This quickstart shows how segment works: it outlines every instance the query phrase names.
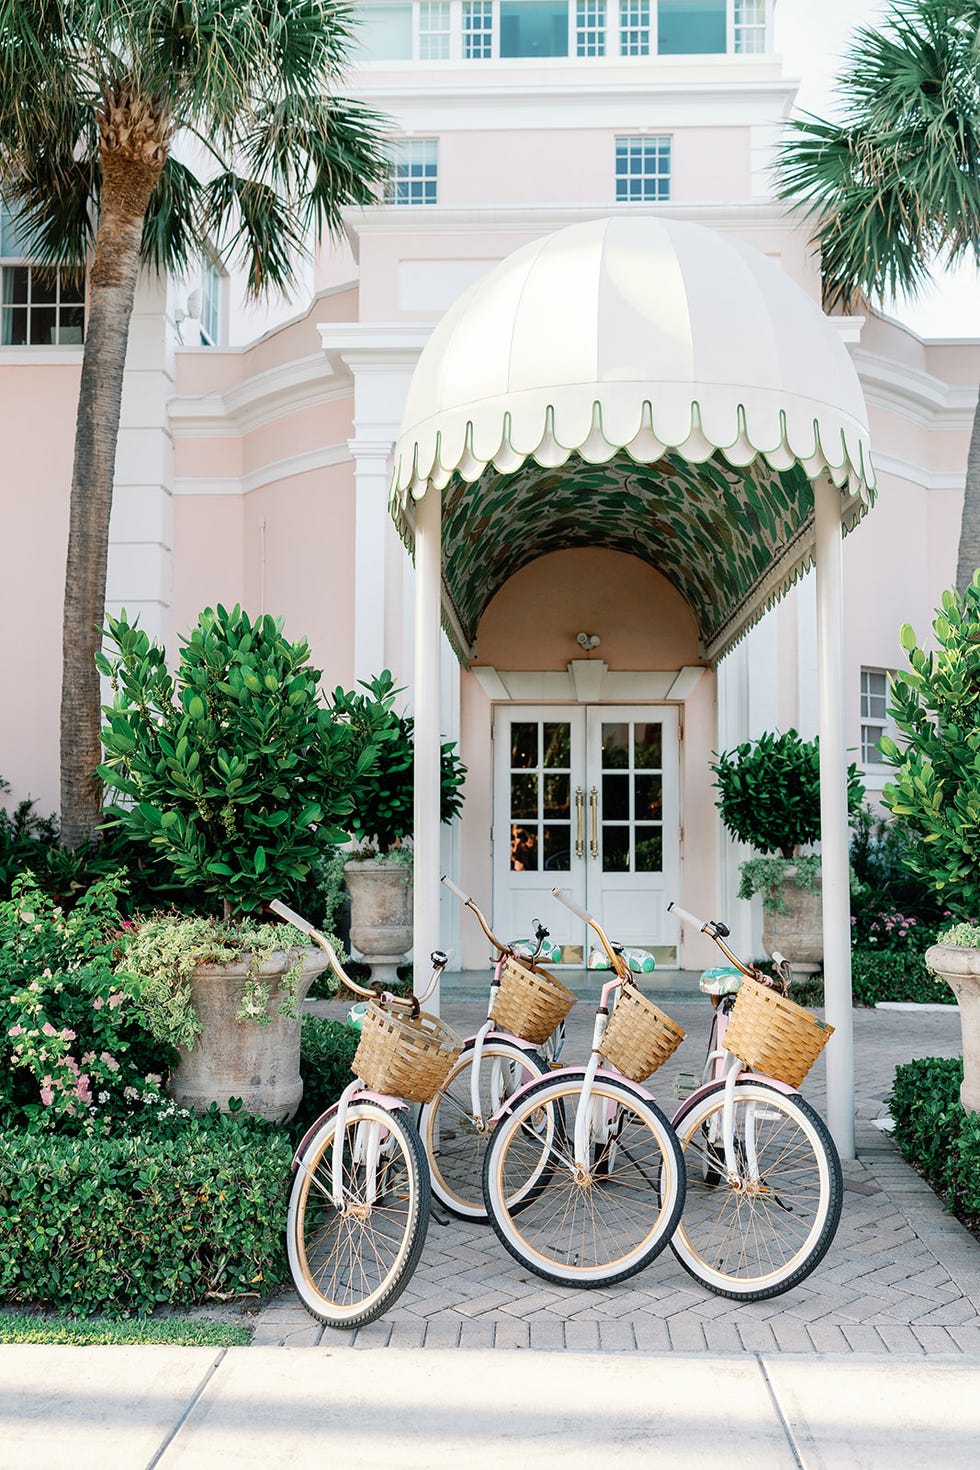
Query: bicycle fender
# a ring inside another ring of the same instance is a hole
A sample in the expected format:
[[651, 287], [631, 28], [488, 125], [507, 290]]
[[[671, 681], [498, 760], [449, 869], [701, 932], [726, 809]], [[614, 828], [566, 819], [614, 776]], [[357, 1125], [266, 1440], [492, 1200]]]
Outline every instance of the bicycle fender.
[[[603, 1079], [618, 1082], [633, 1090], [646, 1101], [655, 1103], [655, 1097], [645, 1088], [629, 1080], [613, 1068], [603, 1067], [596, 1070], [596, 1079]], [[530, 1079], [508, 1098], [505, 1104], [491, 1120], [491, 1125], [495, 1126], [504, 1115], [536, 1084], [543, 1081], [543, 1076]], [[546, 1076], [550, 1079], [584, 1074], [584, 1067], [580, 1064], [551, 1070]]]
[[[303, 1154], [312, 1138], [322, 1125], [330, 1119], [337, 1111], [338, 1103], [334, 1103], [323, 1112], [309, 1127], [295, 1150], [291, 1163], [291, 1172], [294, 1173]], [[407, 1110], [409, 1105], [401, 1098], [368, 1090], [364, 1090], [356, 1095], [356, 1101], [369, 1100], [377, 1103], [390, 1111]]]
[[[697, 1102], [709, 1093], [723, 1085], [718, 1078], [703, 1084], [683, 1099], [671, 1117], [672, 1125]], [[799, 1090], [768, 1075], [754, 1072], [739, 1073], [739, 1082], [750, 1081], [764, 1084], [768, 1087], [785, 1095], [797, 1095]]]

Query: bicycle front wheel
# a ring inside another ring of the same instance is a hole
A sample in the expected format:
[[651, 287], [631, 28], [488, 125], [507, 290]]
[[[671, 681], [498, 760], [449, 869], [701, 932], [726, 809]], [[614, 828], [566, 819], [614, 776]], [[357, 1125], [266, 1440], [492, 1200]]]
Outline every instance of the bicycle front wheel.
[[309, 1143], [298, 1164], [290, 1196], [287, 1225], [287, 1252], [294, 1285], [305, 1307], [318, 1320], [333, 1328], [354, 1328], [378, 1319], [400, 1295], [417, 1265], [427, 1230], [431, 1197], [428, 1172], [418, 1134], [408, 1115], [366, 1099], [351, 1102], [341, 1143], [343, 1201], [339, 1209], [333, 1199], [333, 1165], [338, 1116], [329, 1117]]
[[589, 1109], [588, 1168], [577, 1171], [574, 1158], [574, 1125], [585, 1072], [549, 1077], [527, 1090], [499, 1122], [487, 1150], [484, 1167], [484, 1198], [496, 1233], [511, 1256], [546, 1280], [589, 1288], [628, 1279], [649, 1264], [664, 1248], [680, 1217], [684, 1196], [684, 1163], [674, 1134], [661, 1111], [623, 1080], [596, 1078]]
[[468, 1044], [432, 1102], [421, 1107], [419, 1129], [430, 1170], [433, 1194], [452, 1212], [463, 1218], [485, 1221], [487, 1216], [482, 1187], [484, 1157], [490, 1135], [490, 1121], [526, 1082], [548, 1073], [548, 1067], [536, 1051], [529, 1051], [509, 1041], [489, 1039], [483, 1046], [479, 1086], [481, 1122], [476, 1122], [472, 1109], [471, 1083], [474, 1054], [472, 1043]]
[[687, 1195], [683, 1216], [671, 1243], [678, 1260], [689, 1273], [716, 1294], [744, 1301], [768, 1299], [789, 1290], [811, 1273], [825, 1255], [835, 1235], [841, 1213], [843, 1185], [839, 1156], [824, 1122], [799, 1095], [786, 1095], [764, 1082], [738, 1081], [734, 1091], [734, 1138], [738, 1179], [727, 1178], [722, 1131], [725, 1087], [722, 1082], [680, 1109], [674, 1120], [687, 1168]]

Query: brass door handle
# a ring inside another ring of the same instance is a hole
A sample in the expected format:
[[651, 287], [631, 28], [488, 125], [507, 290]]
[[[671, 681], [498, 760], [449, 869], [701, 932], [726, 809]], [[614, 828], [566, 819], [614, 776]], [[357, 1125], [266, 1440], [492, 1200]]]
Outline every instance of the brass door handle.
[[575, 855], [580, 858], [584, 856], [584, 790], [580, 785], [575, 792], [576, 827]]
[[599, 851], [598, 832], [598, 799], [597, 788], [593, 786], [590, 793], [591, 825], [591, 854], [593, 859], [598, 858]]

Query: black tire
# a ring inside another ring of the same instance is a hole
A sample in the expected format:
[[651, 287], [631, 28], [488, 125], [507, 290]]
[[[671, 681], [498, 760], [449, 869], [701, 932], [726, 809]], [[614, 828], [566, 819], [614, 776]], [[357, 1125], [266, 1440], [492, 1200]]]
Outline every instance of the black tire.
[[[684, 1197], [684, 1166], [675, 1135], [662, 1112], [625, 1080], [597, 1077], [593, 1087], [593, 1105], [617, 1110], [609, 1142], [589, 1142], [589, 1175], [580, 1181], [574, 1169], [574, 1123], [585, 1072], [578, 1071], [545, 1078], [527, 1091], [501, 1119], [487, 1150], [484, 1168], [484, 1190], [488, 1212], [498, 1237], [514, 1259], [546, 1280], [565, 1285], [596, 1287], [626, 1280], [645, 1268], [665, 1247], [681, 1215]], [[550, 1138], [546, 1168], [541, 1153], [542, 1119], [548, 1117]]]
[[480, 1128], [474, 1121], [470, 1091], [473, 1044], [469, 1041], [433, 1102], [423, 1105], [419, 1118], [419, 1131], [429, 1168], [433, 1195], [457, 1217], [486, 1222], [487, 1218], [482, 1186], [484, 1157], [490, 1136], [490, 1120], [511, 1095], [531, 1079], [549, 1074], [548, 1066], [537, 1052], [504, 1040], [488, 1039], [484, 1046], [480, 1077], [481, 1104], [484, 1109]]
[[[287, 1252], [294, 1285], [307, 1311], [332, 1328], [355, 1328], [376, 1320], [394, 1303], [411, 1278], [425, 1242], [431, 1202], [429, 1175], [419, 1135], [409, 1116], [366, 1099], [354, 1099], [346, 1118], [343, 1171], [345, 1210], [337, 1210], [332, 1199], [332, 1162], [337, 1113], [332, 1113], [310, 1141], [297, 1167], [290, 1195], [287, 1225]], [[379, 1152], [373, 1166], [363, 1160], [377, 1148]], [[369, 1198], [373, 1178], [375, 1199]]]
[[[769, 1084], [745, 1079], [735, 1085], [735, 1144], [742, 1178], [735, 1188], [726, 1178], [721, 1130], [724, 1082], [717, 1082], [708, 1092], [684, 1104], [673, 1121], [687, 1165], [687, 1198], [683, 1216], [670, 1245], [685, 1270], [716, 1294], [740, 1301], [766, 1300], [798, 1285], [815, 1269], [831, 1245], [839, 1223], [844, 1189], [839, 1157], [826, 1125], [812, 1107], [796, 1094], [787, 1095]], [[752, 1183], [747, 1162], [754, 1154], [759, 1178]]]

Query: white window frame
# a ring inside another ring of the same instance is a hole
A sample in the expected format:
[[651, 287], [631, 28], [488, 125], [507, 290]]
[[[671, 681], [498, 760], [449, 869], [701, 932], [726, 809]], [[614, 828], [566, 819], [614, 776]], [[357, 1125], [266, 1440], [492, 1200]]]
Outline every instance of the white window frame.
[[[614, 44], [618, 55], [626, 59], [647, 58], [656, 55], [656, 0], [615, 0], [617, 7], [617, 25], [609, 28], [611, 33], [615, 30]], [[637, 37], [635, 44], [641, 45], [640, 36], [646, 31], [646, 50], [627, 50], [625, 37], [632, 34]]]
[[570, 7], [569, 25], [570, 51], [572, 34], [574, 33], [575, 58], [599, 58], [608, 55], [608, 39], [609, 33], [607, 0], [575, 0], [574, 8]]
[[[458, 5], [454, 4], [453, 9], [458, 11], [460, 18], [460, 41], [458, 52], [460, 59], [467, 63], [484, 61], [499, 58], [499, 6], [496, 0], [460, 0]], [[466, 7], [468, 3], [479, 8], [484, 18], [489, 11], [489, 27], [468, 29], [466, 25]], [[486, 55], [476, 56], [466, 56], [466, 43], [469, 36], [485, 37], [489, 39], [489, 48]]]
[[[897, 731], [894, 720], [886, 710], [890, 695], [890, 683], [895, 671], [878, 666], [862, 666], [860, 673], [860, 755], [862, 768], [877, 774], [890, 769], [875, 748], [882, 735], [896, 739]], [[869, 675], [884, 678], [885, 684], [884, 693], [871, 689]], [[882, 714], [872, 713], [871, 699], [886, 701]], [[873, 741], [865, 737], [873, 731], [880, 731]]]
[[[388, 145], [390, 173], [385, 183], [383, 202], [392, 207], [432, 207], [438, 203], [438, 137], [406, 137], [392, 140]], [[394, 170], [399, 163], [405, 163], [410, 170], [415, 165], [425, 170], [431, 165], [434, 171], [430, 176], [423, 172], [414, 179], [410, 173], [400, 180]], [[420, 194], [428, 193], [427, 184], [432, 184], [433, 198], [398, 198], [399, 184], [407, 185], [409, 195], [417, 182]]]
[[[34, 307], [31, 299], [34, 275], [37, 264], [28, 254], [2, 254], [2, 232], [4, 216], [8, 221], [13, 221], [13, 212], [0, 203], [0, 351], [22, 351], [26, 349], [36, 349], [44, 351], [68, 347], [82, 347], [85, 338], [87, 301], [85, 280], [82, 283], [80, 297], [73, 295], [72, 299], [62, 302], [63, 273], [60, 269], [54, 274], [55, 300], [38, 304], [36, 310], [41, 311], [54, 311], [56, 332], [60, 340], [50, 343], [35, 343], [30, 341], [31, 314]], [[28, 342], [3, 344], [2, 337], [3, 319], [7, 308], [4, 304], [3, 275], [7, 268], [27, 270], [27, 303], [18, 303], [15, 309], [26, 310], [27, 332]], [[82, 307], [83, 316], [81, 341], [76, 342], [66, 342], [60, 339], [62, 305], [73, 308]]]
[[[455, 45], [457, 28], [454, 24], [454, 10], [461, 12], [461, 7], [450, 0], [415, 0], [413, 7], [413, 48], [414, 58], [423, 63], [435, 63], [451, 60], [458, 49]], [[422, 54], [429, 43], [429, 54]]]
[[199, 321], [201, 345], [215, 347], [222, 345], [225, 320], [225, 306], [226, 276], [218, 261], [205, 258], [201, 263], [201, 304]]
[[[616, 134], [614, 140], [614, 196], [617, 204], [637, 205], [668, 202], [672, 197], [673, 165], [672, 135], [659, 133], [631, 133], [627, 134]], [[667, 160], [667, 171], [665, 175], [659, 172], [634, 175], [627, 173], [621, 176], [618, 167], [621, 148], [623, 144], [633, 146], [642, 145], [644, 152], [649, 146], [659, 153], [666, 144]], [[656, 181], [666, 177], [666, 191], [662, 195], [658, 190], [652, 195], [645, 194], [637, 198], [620, 198], [619, 185], [621, 181], [627, 182], [633, 177]]]
[[[729, 54], [760, 56], [770, 51], [770, 38], [772, 34], [772, 0], [728, 0], [728, 15], [726, 25]], [[739, 18], [745, 7], [761, 8], [762, 19], [748, 21]], [[761, 42], [761, 46], [751, 45], [747, 47], [739, 43], [750, 37]]]

